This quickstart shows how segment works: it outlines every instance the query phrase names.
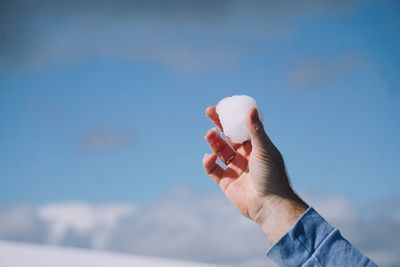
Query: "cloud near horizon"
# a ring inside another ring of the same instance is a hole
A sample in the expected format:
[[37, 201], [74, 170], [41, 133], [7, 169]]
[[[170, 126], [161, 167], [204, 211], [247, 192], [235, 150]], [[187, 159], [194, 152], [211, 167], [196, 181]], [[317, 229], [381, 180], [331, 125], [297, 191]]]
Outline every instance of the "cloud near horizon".
[[[142, 205], [117, 203], [95, 204], [76, 202], [55, 203], [37, 206], [27, 205], [9, 205], [0, 207], [0, 239], [27, 242], [72, 246], [164, 257], [228, 264], [236, 266], [274, 266], [265, 256], [269, 245], [263, 235], [252, 222], [238, 214], [220, 194], [201, 192], [188, 188], [178, 188], [157, 202]], [[400, 215], [396, 206], [400, 200], [396, 198], [383, 201], [370, 206], [368, 213], [356, 207], [348, 198], [341, 196], [317, 196], [309, 195], [308, 200], [331, 224], [339, 228], [346, 238], [379, 264], [383, 266], [398, 266], [399, 262], [398, 258], [400, 243]]]

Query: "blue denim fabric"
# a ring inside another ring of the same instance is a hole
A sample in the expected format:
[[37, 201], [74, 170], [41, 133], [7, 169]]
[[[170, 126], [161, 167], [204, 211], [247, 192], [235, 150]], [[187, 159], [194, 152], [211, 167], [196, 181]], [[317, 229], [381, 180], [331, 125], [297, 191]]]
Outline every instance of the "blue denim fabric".
[[300, 218], [292, 228], [268, 251], [267, 255], [276, 263], [280, 266], [361, 266], [376, 267], [377, 265], [359, 251], [345, 239], [342, 236], [338, 230], [334, 228], [321, 217], [311, 206]]

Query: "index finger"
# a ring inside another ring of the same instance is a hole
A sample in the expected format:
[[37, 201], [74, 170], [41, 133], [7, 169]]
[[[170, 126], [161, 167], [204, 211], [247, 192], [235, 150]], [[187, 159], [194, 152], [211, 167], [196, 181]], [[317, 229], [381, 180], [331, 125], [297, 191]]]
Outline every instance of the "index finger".
[[[216, 111], [216, 107], [214, 106], [210, 106], [208, 107], [207, 107], [205, 112], [207, 117], [209, 117], [221, 132], [224, 133], [222, 125], [220, 121], [218, 113]], [[230, 147], [234, 148], [236, 151], [241, 144], [236, 143], [232, 141], [228, 136], [227, 139], [228, 143], [232, 146]]]
[[218, 128], [220, 130], [223, 132], [223, 128], [221, 123], [219, 119], [219, 117], [216, 111], [216, 107], [214, 106], [209, 106], [208, 108], [207, 106], [205, 113], [207, 117], [209, 117]]

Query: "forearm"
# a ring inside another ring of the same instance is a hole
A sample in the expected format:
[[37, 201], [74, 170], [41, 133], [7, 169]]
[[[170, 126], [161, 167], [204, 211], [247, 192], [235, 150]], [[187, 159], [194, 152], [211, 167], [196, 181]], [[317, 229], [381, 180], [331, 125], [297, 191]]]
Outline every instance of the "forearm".
[[266, 236], [269, 241], [274, 244], [296, 223], [303, 213], [307, 210], [308, 206], [305, 202], [298, 197], [293, 191], [288, 192], [290, 193], [285, 194], [268, 196], [264, 197], [263, 205], [262, 206], [254, 219]]

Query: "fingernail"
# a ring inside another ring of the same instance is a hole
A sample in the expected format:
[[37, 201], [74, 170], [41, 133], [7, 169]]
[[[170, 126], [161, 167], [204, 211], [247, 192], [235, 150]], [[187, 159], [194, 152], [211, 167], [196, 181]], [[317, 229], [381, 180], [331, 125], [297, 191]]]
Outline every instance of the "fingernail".
[[251, 118], [253, 126], [256, 132], [257, 131], [258, 131], [260, 127], [260, 122], [259, 118], [258, 113], [256, 110], [254, 113], [253, 111]]
[[213, 128], [209, 130], [205, 137], [206, 141], [208, 141], [210, 143], [214, 143], [217, 138], [216, 135], [216, 130], [217, 129]]
[[208, 116], [208, 111], [210, 107], [208, 107], [205, 109], [205, 113], [204, 113], [207, 118]]

